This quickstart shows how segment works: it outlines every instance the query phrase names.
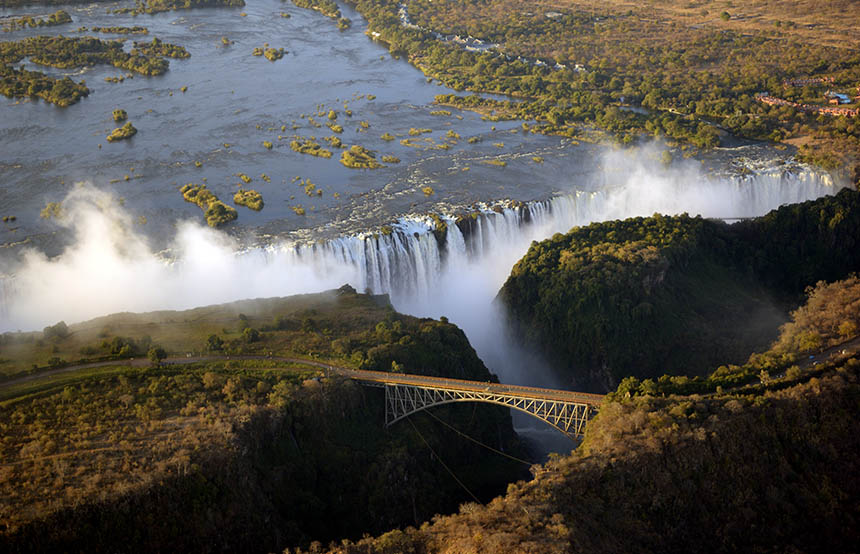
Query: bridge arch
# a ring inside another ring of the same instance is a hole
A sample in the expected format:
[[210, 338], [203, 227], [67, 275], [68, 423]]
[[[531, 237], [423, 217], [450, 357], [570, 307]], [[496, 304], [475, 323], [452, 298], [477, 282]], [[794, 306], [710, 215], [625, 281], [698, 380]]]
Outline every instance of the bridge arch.
[[587, 422], [595, 415], [597, 410], [595, 406], [585, 403], [537, 398], [501, 393], [488, 390], [484, 391], [439, 389], [412, 385], [394, 384], [385, 384], [385, 423], [387, 427], [413, 414], [435, 406], [463, 402], [477, 402], [493, 404], [517, 410], [536, 418], [560, 431], [572, 439], [582, 438]]

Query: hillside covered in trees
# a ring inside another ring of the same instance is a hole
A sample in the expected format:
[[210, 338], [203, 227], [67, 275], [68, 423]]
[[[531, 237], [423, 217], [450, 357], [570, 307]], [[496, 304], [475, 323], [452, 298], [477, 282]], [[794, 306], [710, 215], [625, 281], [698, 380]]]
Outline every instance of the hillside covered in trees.
[[[449, 323], [403, 316], [391, 310], [385, 297], [369, 297], [344, 288], [340, 293], [244, 302], [180, 312], [116, 315], [76, 325], [53, 325], [40, 334], [4, 334], [3, 355], [23, 359], [27, 350], [102, 352], [107, 365], [38, 370], [35, 374], [11, 376], [0, 390], [0, 550], [88, 552], [227, 551], [264, 552], [381, 532], [396, 526], [417, 525], [439, 512], [449, 512], [471, 497], [447, 473], [453, 470], [473, 494], [485, 500], [503, 492], [507, 483], [528, 474], [526, 466], [458, 437], [445, 424], [514, 456], [528, 456], [513, 431], [508, 412], [491, 406], [461, 405], [439, 409], [384, 430], [383, 391], [339, 378], [327, 378], [317, 367], [275, 360], [279, 354], [325, 360], [347, 366], [455, 376], [485, 381], [492, 378], [460, 330]], [[152, 361], [129, 360], [146, 345]]]
[[[485, 504], [465, 503], [455, 515], [437, 516], [428, 525], [390, 531], [375, 538], [329, 545], [329, 551], [341, 554], [496, 552], [560, 553], [565, 552], [853, 552], [860, 537], [860, 489], [858, 455], [860, 451], [860, 371], [857, 303], [860, 299], [857, 277], [815, 287], [808, 302], [795, 311], [772, 349], [760, 354], [755, 364], [770, 359], [785, 375], [765, 376], [750, 385], [700, 394], [667, 394], [652, 386], [631, 387], [628, 379], [603, 404], [598, 415], [589, 423], [583, 444], [574, 452], [536, 468], [533, 480], [510, 485], [506, 494]], [[813, 351], [817, 364], [794, 363]], [[816, 345], [806, 341], [809, 336], [821, 337]], [[843, 346], [821, 352], [834, 342]]]
[[722, 364], [742, 364], [753, 351], [766, 349], [790, 308], [801, 303], [804, 289], [821, 280], [834, 281], [860, 269], [856, 237], [860, 231], [860, 192], [846, 189], [834, 196], [780, 208], [763, 217], [734, 224], [685, 216], [640, 218], [591, 224], [533, 245], [515, 267], [499, 294], [517, 335], [551, 359], [563, 379], [576, 386], [601, 391], [614, 389], [623, 377], [656, 378], [664, 374], [689, 376], [704, 375]]

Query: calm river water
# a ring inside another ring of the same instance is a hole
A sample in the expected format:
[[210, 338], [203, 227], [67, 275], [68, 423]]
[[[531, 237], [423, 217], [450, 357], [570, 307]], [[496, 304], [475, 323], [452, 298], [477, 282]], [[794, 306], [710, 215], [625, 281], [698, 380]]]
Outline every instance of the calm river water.
[[[254, 179], [246, 186], [261, 191], [266, 207], [259, 213], [239, 206], [239, 219], [224, 230], [248, 242], [288, 234], [315, 237], [347, 234], [388, 223], [409, 212], [451, 211], [452, 207], [502, 198], [540, 200], [572, 188], [587, 189], [602, 186], [605, 177], [595, 178], [604, 148], [522, 132], [518, 122], [490, 122], [473, 113], [454, 110], [452, 115], [431, 115], [434, 95], [453, 91], [430, 82], [406, 61], [393, 59], [384, 46], [367, 38], [364, 19], [344, 5], [341, 11], [354, 22], [351, 29], [339, 32], [331, 19], [280, 0], [254, 0], [242, 9], [203, 9], [139, 16], [106, 14], [108, 10], [133, 4], [125, 2], [62, 7], [74, 18], [70, 25], [3, 33], [0, 40], [14, 40], [38, 34], [86, 35], [78, 27], [145, 25], [150, 35], [97, 35], [103, 38], [127, 38], [150, 41], [153, 37], [188, 48], [190, 59], [170, 61], [170, 71], [158, 77], [135, 76], [119, 84], [104, 80], [126, 73], [108, 65], [69, 71], [24, 64], [50, 74], [86, 80], [91, 96], [64, 110], [39, 100], [0, 100], [0, 216], [15, 215], [16, 223], [0, 226], [0, 244], [10, 245], [5, 254], [17, 253], [22, 242], [55, 255], [66, 241], [53, 222], [38, 217], [46, 202], [61, 201], [78, 181], [113, 192], [157, 248], [169, 244], [179, 220], [203, 220], [199, 208], [183, 201], [178, 189], [186, 183], [204, 183], [228, 204], [241, 184], [239, 172]], [[358, 144], [403, 161], [378, 170], [354, 170], [341, 166], [337, 149], [330, 160], [299, 154], [288, 147], [293, 135], [321, 139], [334, 134], [326, 127], [313, 127], [307, 115], [322, 123], [329, 121], [316, 113], [338, 110], [344, 145]], [[123, 107], [139, 132], [130, 140], [109, 144], [104, 138], [116, 126], [110, 112]], [[252, 55], [253, 48], [266, 44], [289, 52], [277, 63]], [[43, 8], [0, 9], [0, 17], [54, 11]], [[785, 154], [757, 145], [752, 156], [778, 160]], [[309, 197], [296, 178], [310, 179], [323, 193]], [[499, 156], [507, 162], [506, 168], [484, 163]], [[410, 128], [433, 130], [414, 138], [408, 135]], [[398, 137], [390, 143], [379, 138], [386, 132]], [[429, 184], [435, 191], [429, 197], [420, 190]], [[458, 141], [446, 136], [451, 129], [461, 137]], [[401, 145], [403, 138], [411, 138], [416, 146]], [[302, 205], [304, 217], [289, 208]], [[265, 140], [275, 144], [271, 151], [262, 145]], [[234, 42], [223, 46], [222, 36]]]
[[[95, 4], [88, 7], [62, 6], [75, 20], [69, 25], [1, 34], [0, 41], [41, 34], [86, 35], [78, 27], [147, 26], [149, 36], [127, 35], [133, 40], [159, 39], [186, 47], [192, 56], [185, 60], [170, 60], [170, 71], [159, 77], [136, 76], [121, 83], [104, 82], [105, 77], [121, 76], [126, 72], [106, 65], [68, 72], [25, 63], [29, 68], [85, 80], [92, 94], [65, 110], [43, 102], [0, 98], [0, 215], [15, 215], [17, 224], [0, 230], [0, 243], [14, 243], [28, 237], [46, 251], [56, 250], [55, 225], [38, 217], [46, 202], [62, 200], [75, 182], [84, 181], [115, 193], [134, 216], [147, 218], [143, 231], [159, 242], [168, 240], [178, 219], [203, 219], [200, 209], [183, 201], [178, 189], [187, 182], [205, 183], [228, 204], [241, 183], [238, 172], [254, 178], [248, 186], [262, 192], [266, 206], [259, 214], [239, 206], [239, 219], [226, 230], [231, 233], [276, 234], [325, 226], [333, 233], [344, 233], [384, 223], [401, 214], [504, 197], [527, 199], [546, 197], [583, 170], [566, 160], [592, 148], [564, 149], [561, 139], [523, 133], [516, 122], [485, 122], [475, 113], [454, 111], [452, 115], [431, 115], [434, 95], [452, 91], [428, 82], [421, 73], [403, 60], [393, 59], [384, 46], [367, 38], [363, 18], [343, 5], [342, 12], [354, 22], [351, 29], [341, 32], [326, 16], [276, 0], [255, 0], [243, 9], [203, 9], [137, 16], [105, 14], [106, 10], [132, 3]], [[292, 135], [321, 138], [334, 135], [327, 127], [313, 127], [305, 115], [325, 124], [329, 119], [314, 114], [331, 109], [338, 110], [344, 145], [358, 144], [403, 160], [380, 170], [353, 170], [340, 165], [338, 150], [330, 160], [292, 152], [289, 146]], [[104, 137], [116, 126], [110, 112], [123, 107], [139, 132], [131, 140], [108, 144]], [[289, 53], [276, 63], [251, 53], [266, 43]], [[324, 193], [308, 197], [294, 178], [311, 179]], [[0, 16], [48, 12], [47, 8], [0, 9]], [[500, 155], [509, 163], [505, 169], [480, 163]], [[418, 137], [408, 137], [410, 127], [433, 130]], [[452, 129], [462, 137], [456, 144], [445, 135]], [[400, 145], [402, 138], [412, 138], [418, 148]], [[303, 205], [305, 216], [295, 215], [290, 206]], [[535, 154], [548, 159], [541, 167], [531, 160]], [[420, 189], [428, 184], [436, 191], [428, 198]], [[389, 143], [380, 138], [386, 132], [398, 137]], [[480, 143], [468, 144], [467, 137], [481, 137]], [[275, 144], [271, 151], [262, 146], [265, 140]], [[235, 42], [224, 47], [222, 36]], [[101, 33], [100, 38], [125, 38]], [[436, 148], [448, 141], [448, 151]], [[353, 117], [344, 115], [346, 103]], [[259, 178], [264, 172], [272, 182]]]

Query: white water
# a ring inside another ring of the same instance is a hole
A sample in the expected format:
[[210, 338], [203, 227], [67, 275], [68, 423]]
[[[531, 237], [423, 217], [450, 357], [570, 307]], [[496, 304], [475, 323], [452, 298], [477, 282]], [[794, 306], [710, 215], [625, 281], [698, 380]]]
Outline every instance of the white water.
[[349, 282], [358, 289], [390, 294], [396, 310], [414, 315], [438, 318], [444, 315], [464, 329], [483, 360], [510, 382], [549, 383], [547, 375], [525, 374], [504, 369], [515, 354], [499, 345], [505, 342], [504, 323], [491, 303], [514, 264], [526, 251], [533, 240], [541, 240], [574, 227], [594, 222], [660, 213], [668, 214], [687, 213], [711, 217], [748, 217], [761, 215], [783, 204], [813, 199], [837, 191], [829, 176], [806, 169], [797, 172], [765, 172], [742, 178], [700, 181], [691, 186], [683, 174], [660, 179], [643, 172], [634, 171], [624, 186], [592, 192], [573, 192], [518, 209], [506, 208], [499, 213], [488, 210], [472, 222], [470, 233], [465, 237], [452, 218], [448, 218], [447, 242], [441, 246], [431, 231], [434, 224], [429, 218], [404, 219], [397, 223], [390, 235], [345, 237], [310, 247], [299, 245], [284, 246], [272, 253], [273, 258], [288, 257], [290, 266], [313, 266], [320, 276], [348, 266], [353, 272]]
[[74, 322], [114, 312], [188, 308], [245, 298], [278, 296], [334, 289], [347, 282], [362, 292], [389, 293], [396, 309], [416, 316], [446, 317], [463, 328], [481, 357], [504, 381], [551, 385], [539, 361], [508, 346], [503, 319], [491, 303], [513, 266], [532, 242], [591, 222], [659, 213], [670, 214], [685, 212], [711, 217], [743, 217], [760, 215], [783, 204], [817, 198], [837, 191], [828, 175], [806, 169], [761, 171], [745, 178], [706, 179], [693, 170], [670, 170], [631, 163], [627, 158], [608, 156], [606, 161], [603, 189], [593, 192], [572, 191], [522, 208], [481, 212], [466, 237], [450, 217], [445, 245], [436, 240], [430, 219], [414, 217], [398, 220], [390, 234], [350, 236], [315, 244], [289, 244], [239, 251], [237, 243], [225, 235], [189, 222], [178, 227], [170, 264], [149, 248], [129, 217], [109, 195], [84, 186], [73, 191], [63, 204], [68, 217], [63, 221], [75, 232], [75, 242], [60, 255], [50, 259], [32, 250], [8, 270], [13, 276], [2, 281], [0, 330], [37, 329], [60, 320]]

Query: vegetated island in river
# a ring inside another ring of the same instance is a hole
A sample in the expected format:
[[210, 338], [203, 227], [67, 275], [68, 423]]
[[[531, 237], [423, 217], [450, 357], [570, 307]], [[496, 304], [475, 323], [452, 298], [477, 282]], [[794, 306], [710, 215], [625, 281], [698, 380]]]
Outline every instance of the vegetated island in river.
[[256, 211], [260, 211], [264, 206], [262, 195], [257, 191], [253, 189], [240, 189], [234, 194], [233, 200], [235, 204], [245, 206]]
[[[0, 390], [0, 463], [5, 477], [0, 482], [0, 546], [3, 550], [174, 551], [217, 551], [267, 552], [385, 531], [393, 527], [416, 525], [471, 498], [447, 471], [454, 471], [465, 486], [484, 501], [504, 491], [508, 482], [528, 475], [527, 466], [452, 433], [446, 424], [515, 458], [529, 457], [513, 431], [508, 411], [489, 405], [451, 405], [384, 429], [384, 391], [326, 374], [319, 367], [288, 359], [318, 360], [350, 368], [395, 371], [487, 381], [495, 380], [472, 349], [462, 331], [445, 320], [420, 319], [395, 313], [385, 296], [362, 295], [347, 286], [337, 291], [286, 298], [244, 301], [187, 311], [114, 315], [79, 324], [56, 323], [42, 332], [0, 334], [4, 352], [0, 372], [12, 376]], [[107, 366], [52, 372], [50, 368], [78, 358], [107, 360]], [[35, 364], [47, 371], [17, 382], [14, 374]], [[56, 479], [54, 463], [45, 463], [45, 456], [62, 460], [63, 479]]]
[[283, 48], [255, 47], [252, 53], [255, 56], [264, 56], [269, 60], [274, 62], [282, 58], [286, 52]]
[[350, 149], [342, 152], [340, 161], [344, 166], [355, 169], [375, 169], [385, 167], [376, 160], [376, 153], [359, 145], [352, 145]]
[[290, 142], [290, 146], [292, 150], [301, 153], [324, 158], [331, 158], [332, 152], [326, 149], [322, 148], [320, 144], [309, 138], [298, 137]]
[[232, 7], [236, 8], [245, 6], [244, 0], [136, 0], [135, 7], [115, 8], [111, 13], [120, 14], [124, 13], [141, 14], [154, 14], [168, 11], [187, 10], [196, 8], [217, 7]]
[[149, 30], [145, 27], [139, 26], [123, 27], [125, 26], [97, 27], [81, 27], [76, 30], [79, 32], [90, 32], [108, 34], [134, 34], [145, 35], [149, 34]]
[[204, 216], [207, 222], [210, 227], [218, 227], [236, 219], [238, 216], [236, 209], [219, 200], [216, 195], [209, 190], [205, 185], [197, 185], [192, 183], [188, 183], [181, 188], [180, 191], [186, 201], [198, 205], [204, 212]]
[[109, 142], [114, 142], [128, 139], [137, 134], [137, 129], [133, 126], [131, 122], [126, 122], [123, 126], [119, 128], [115, 128], [105, 139]]
[[46, 17], [39, 17], [25, 16], [4, 20], [2, 24], [3, 31], [7, 32], [11, 32], [19, 29], [57, 26], [73, 22], [71, 17], [65, 10], [60, 10]]
[[190, 57], [190, 54], [184, 47], [164, 42], [156, 37], [150, 42], [135, 42], [134, 47], [129, 54], [134, 55], [142, 55], [150, 57], [163, 57], [181, 59], [186, 59]]
[[351, 21], [347, 18], [342, 17], [339, 7], [333, 0], [292, 0], [295, 5], [302, 8], [311, 9], [317, 11], [326, 16], [337, 21], [337, 26], [339, 30], [343, 31], [351, 27]]
[[14, 68], [12, 64], [18, 63], [25, 58], [36, 64], [65, 69], [101, 64], [107, 64], [148, 76], [161, 75], [167, 71], [169, 64], [162, 56], [189, 57], [184, 48], [153, 39], [153, 43], [137, 43], [130, 53], [124, 52], [122, 41], [106, 41], [91, 37], [78, 37], [74, 38], [39, 36], [18, 41], [0, 42], [0, 92], [8, 97], [21, 97], [36, 96], [62, 107], [69, 106], [88, 94], [89, 88], [66, 77], [59, 79], [47, 76], [43, 73]]

